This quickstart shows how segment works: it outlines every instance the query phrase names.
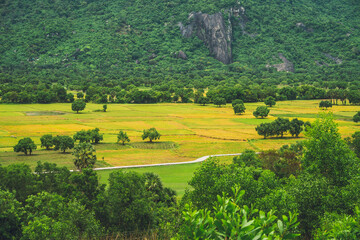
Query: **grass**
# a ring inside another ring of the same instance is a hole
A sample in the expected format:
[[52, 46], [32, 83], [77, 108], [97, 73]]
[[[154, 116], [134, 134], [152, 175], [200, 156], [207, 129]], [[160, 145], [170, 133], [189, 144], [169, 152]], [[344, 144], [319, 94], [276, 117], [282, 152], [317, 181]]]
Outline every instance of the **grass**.
[[107, 184], [107, 180], [111, 172], [118, 171], [134, 171], [139, 173], [152, 172], [160, 176], [164, 186], [174, 189], [177, 193], [178, 197], [182, 197], [185, 192], [185, 190], [188, 186], [188, 182], [192, 177], [194, 172], [197, 168], [201, 166], [201, 163], [193, 163], [195, 164], [180, 165], [164, 166], [160, 166], [141, 168], [135, 168], [120, 170], [107, 170], [97, 171], [98, 177], [99, 175], [99, 180], [101, 184]]

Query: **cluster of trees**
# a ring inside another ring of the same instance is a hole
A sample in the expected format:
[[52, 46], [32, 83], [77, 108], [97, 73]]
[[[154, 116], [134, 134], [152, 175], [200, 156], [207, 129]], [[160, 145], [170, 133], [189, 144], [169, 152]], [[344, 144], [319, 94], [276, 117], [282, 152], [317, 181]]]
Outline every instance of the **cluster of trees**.
[[[79, 141], [79, 143], [91, 143], [89, 142], [96, 144], [103, 140], [103, 134], [100, 134], [99, 130], [100, 129], [96, 128], [92, 130], [82, 130], [75, 133], [73, 137], [67, 136], [57, 136], [53, 137], [52, 134], [47, 134], [43, 135], [40, 139], [41, 143], [41, 147], [45, 147], [47, 151], [51, 149], [50, 148], [54, 146], [54, 150], [60, 150], [64, 152], [64, 154], [67, 149], [71, 149], [74, 148], [75, 141]], [[21, 139], [19, 142], [20, 143]]]
[[[90, 142], [96, 144], [103, 140], [103, 135], [99, 133], [99, 128], [94, 128], [96, 129], [86, 131], [82, 130], [76, 133], [75, 133], [73, 137], [67, 136], [52, 136], [52, 134], [47, 134], [43, 135], [40, 139], [41, 143], [41, 147], [47, 148], [45, 149], [50, 151], [50, 148], [55, 147], [52, 149], [62, 151], [64, 154], [67, 149], [74, 149], [73, 153], [74, 157], [74, 164], [80, 171], [84, 168], [90, 167], [94, 165], [96, 161], [96, 151]], [[32, 152], [37, 146], [32, 139], [27, 137], [27, 138], [20, 139], [14, 147], [14, 152], [24, 152], [26, 156], [29, 152], [30, 156]], [[79, 144], [75, 145], [75, 141], [79, 141]]]
[[[59, 168], [54, 164], [38, 163], [34, 175], [28, 165], [16, 164], [0, 168], [0, 202], [3, 206], [0, 215], [3, 223], [0, 229], [0, 238], [13, 239], [60, 239], [99, 238], [116, 234], [122, 232], [125, 236], [136, 231], [144, 238], [149, 232], [159, 238], [194, 239], [240, 238], [245, 239], [263, 238], [290, 239], [303, 238], [340, 239], [347, 235], [358, 239], [360, 194], [357, 190], [360, 186], [359, 173], [360, 159], [355, 155], [359, 153], [359, 131], [345, 141], [341, 137], [331, 115], [325, 115], [306, 128], [307, 140], [283, 147], [278, 150], [269, 150], [258, 154], [251, 150], [247, 150], [241, 155], [233, 158], [233, 164], [221, 164], [215, 159], [206, 160], [195, 172], [189, 183], [192, 189], [188, 189], [178, 205], [176, 201], [176, 192], [163, 186], [159, 177], [151, 173], [141, 175], [135, 172], [117, 171], [110, 174], [108, 186], [100, 185], [97, 174], [91, 169], [83, 167], [81, 172], [70, 172], [65, 168]], [[79, 169], [83, 162], [79, 156]], [[85, 149], [86, 155], [92, 150]]]
[[[144, 129], [143, 132], [142, 136], [142, 140], [149, 139], [150, 144], [151, 143], [155, 140], [156, 140], [160, 139], [161, 135], [156, 129], [157, 128], [150, 128], [148, 129]], [[118, 138], [117, 143], [121, 142], [123, 146], [124, 144], [125, 146], [125, 142], [130, 142], [130, 138], [128, 137], [127, 133], [121, 130], [118, 134], [117, 137]]]
[[[145, 230], [158, 228], [167, 229], [166, 223], [176, 218], [178, 212], [176, 208], [176, 193], [171, 189], [164, 187], [159, 177], [152, 173], [139, 174], [134, 172], [115, 171], [110, 174], [107, 188], [99, 183], [99, 177], [93, 169], [85, 168], [80, 172], [71, 172], [67, 169], [58, 167], [54, 164], [38, 162], [34, 174], [28, 165], [20, 164], [15, 164], [4, 167], [0, 166], [0, 203], [1, 207], [0, 216], [1, 220], [0, 239], [28, 239], [32, 240], [41, 239], [99, 239], [115, 235], [120, 231], [130, 235], [133, 231], [141, 232]], [[162, 234], [167, 234], [165, 229]]]
[[61, 103], [74, 102], [74, 96], [72, 93], [68, 93], [66, 89], [62, 86], [60, 84], [56, 84], [52, 86], [47, 86], [43, 84], [39, 84], [39, 86], [35, 86], [32, 88], [19, 87], [15, 86], [7, 87], [0, 88], [0, 92], [1, 102], [6, 103], [53, 103], [57, 102]]
[[263, 118], [268, 116], [268, 115], [270, 111], [270, 109], [269, 109], [265, 106], [261, 106], [257, 107], [255, 111], [254, 110], [253, 114], [256, 118], [259, 117]]
[[[43, 135], [40, 139], [41, 143], [41, 147], [43, 147], [49, 150], [53, 147], [54, 150], [61, 150], [64, 154], [67, 149], [73, 149], [75, 146], [75, 151], [76, 149], [75, 144], [78, 140], [80, 144], [76, 146], [82, 146], [83, 149], [88, 148], [89, 151], [91, 144], [97, 144], [103, 140], [103, 134], [101, 134], [99, 127], [91, 130], [82, 130], [75, 133], [73, 137], [67, 136], [55, 136], [55, 137], [51, 134], [47, 134]], [[30, 156], [32, 152], [37, 149], [37, 146], [31, 138], [27, 137], [26, 138], [20, 139], [14, 147], [14, 152], [22, 152], [26, 155], [29, 154]], [[154, 127], [149, 129], [144, 129], [142, 136], [142, 140], [149, 139], [149, 142], [160, 139], [161, 135]], [[118, 140], [117, 139], [118, 144], [120, 141], [124, 146], [126, 142], [130, 142], [130, 139], [125, 131], [120, 131], [117, 136]]]
[[75, 133], [73, 137], [74, 141], [78, 141], [81, 143], [92, 143], [97, 144], [101, 141], [103, 140], [103, 134], [100, 134], [100, 132], [99, 128], [94, 128], [96, 129], [88, 130], [82, 130]]
[[[221, 164], [215, 159], [204, 162], [189, 183], [192, 189], [185, 194], [182, 201], [191, 204], [192, 216], [185, 215], [187, 224], [193, 226], [197, 223], [203, 228], [193, 228], [192, 234], [208, 233], [215, 229], [226, 237], [235, 236], [228, 232], [223, 232], [226, 226], [231, 226], [239, 220], [238, 216], [235, 212], [238, 206], [251, 205], [264, 212], [275, 211], [274, 215], [281, 220], [284, 215], [287, 220], [291, 218], [289, 212], [296, 213], [299, 225], [292, 234], [301, 233], [301, 239], [355, 239], [359, 238], [358, 230], [360, 226], [358, 220], [359, 193], [356, 189], [360, 186], [359, 175], [360, 161], [339, 134], [336, 125], [329, 115], [317, 120], [307, 129], [306, 134], [309, 140], [276, 150], [266, 151], [260, 154], [256, 154], [252, 151], [247, 151], [242, 155], [234, 158], [233, 164], [227, 165]], [[233, 190], [238, 185], [244, 192], [242, 198], [236, 199]], [[235, 216], [235, 220], [227, 219], [226, 216]], [[228, 225], [221, 225], [221, 219], [225, 220]], [[242, 233], [240, 226], [234, 234]], [[218, 209], [219, 202], [223, 206], [222, 210]], [[232, 197], [225, 201], [222, 196]], [[215, 226], [211, 223], [219, 221]], [[285, 226], [284, 222], [277, 226]], [[200, 220], [207, 220], [203, 224]], [[246, 207], [243, 212], [247, 212]], [[275, 229], [275, 234], [279, 231]]]
[[270, 123], [262, 123], [255, 128], [255, 129], [259, 135], [264, 136], [264, 138], [272, 136], [279, 136], [282, 138], [284, 134], [288, 132], [293, 136], [298, 137], [299, 135], [303, 130], [303, 125], [308, 126], [311, 124], [308, 122], [304, 123], [302, 120], [298, 120], [297, 118], [292, 119], [291, 121], [287, 118], [282, 118], [280, 117]]

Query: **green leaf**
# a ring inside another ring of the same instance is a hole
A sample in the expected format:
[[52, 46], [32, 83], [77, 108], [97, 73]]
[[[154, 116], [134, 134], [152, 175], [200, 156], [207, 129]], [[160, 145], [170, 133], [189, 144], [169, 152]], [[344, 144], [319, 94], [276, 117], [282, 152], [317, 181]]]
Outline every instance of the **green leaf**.
[[279, 229], [281, 236], [283, 234], [284, 230], [284, 226], [282, 221], [280, 220], [278, 220], [277, 223], [277, 225]]

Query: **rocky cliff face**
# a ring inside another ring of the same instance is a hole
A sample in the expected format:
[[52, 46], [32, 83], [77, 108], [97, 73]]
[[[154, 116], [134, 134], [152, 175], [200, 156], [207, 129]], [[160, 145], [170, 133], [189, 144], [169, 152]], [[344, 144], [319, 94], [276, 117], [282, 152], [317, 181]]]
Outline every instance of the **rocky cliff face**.
[[216, 13], [212, 15], [207, 14], [199, 12], [195, 13], [191, 13], [188, 18], [192, 20], [189, 25], [185, 26], [181, 23], [178, 24], [181, 32], [184, 37], [191, 37], [195, 33], [198, 38], [201, 39], [208, 48], [211, 54], [218, 60], [225, 64], [228, 64], [232, 62], [232, 52], [231, 48], [232, 28], [230, 20], [228, 20], [228, 26], [226, 26], [223, 15], [220, 13]]

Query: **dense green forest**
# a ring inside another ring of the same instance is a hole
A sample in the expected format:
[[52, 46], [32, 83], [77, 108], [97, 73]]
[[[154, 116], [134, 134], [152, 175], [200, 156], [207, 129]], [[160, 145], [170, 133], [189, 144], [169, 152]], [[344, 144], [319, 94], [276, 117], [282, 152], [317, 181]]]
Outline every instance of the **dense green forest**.
[[[360, 44], [360, 2], [355, 0], [280, 0], [264, 1], [246, 0], [238, 2], [234, 0], [208, 1], [178, 0], [169, 1], [119, 0], [100, 1], [64, 0], [33, 1], [25, 0], [0, 0], [0, 67], [0, 83], [48, 83], [57, 82], [64, 86], [75, 88], [80, 85], [126, 86], [130, 84], [150, 86], [174, 81], [184, 86], [190, 85], [204, 88], [225, 81], [229, 83], [265, 83], [270, 85], [332, 81], [357, 81], [359, 76]], [[178, 22], [189, 24], [188, 16], [192, 11], [210, 14], [221, 12], [227, 22], [229, 9], [236, 6], [244, 11], [241, 17], [230, 16], [232, 27], [232, 63], [227, 65], [213, 58], [202, 41], [194, 35], [189, 38], [182, 37]], [[294, 73], [277, 72], [275, 68], [265, 66], [283, 63], [278, 54], [281, 54], [293, 64]], [[186, 59], [177, 58], [179, 51], [186, 53]]]

